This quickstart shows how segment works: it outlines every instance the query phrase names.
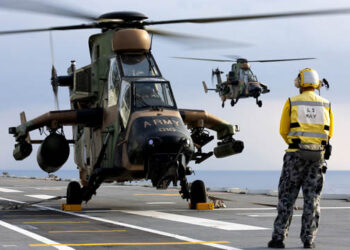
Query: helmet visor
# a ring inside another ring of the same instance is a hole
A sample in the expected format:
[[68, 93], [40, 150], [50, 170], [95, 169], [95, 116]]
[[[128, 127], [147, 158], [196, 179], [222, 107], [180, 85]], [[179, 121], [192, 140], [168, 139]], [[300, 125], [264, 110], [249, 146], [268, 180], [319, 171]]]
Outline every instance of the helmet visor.
[[302, 80], [301, 83], [302, 87], [304, 85], [318, 85], [319, 83], [319, 76], [317, 72], [313, 70], [308, 70], [304, 71], [302, 76], [303, 76], [301, 80]]

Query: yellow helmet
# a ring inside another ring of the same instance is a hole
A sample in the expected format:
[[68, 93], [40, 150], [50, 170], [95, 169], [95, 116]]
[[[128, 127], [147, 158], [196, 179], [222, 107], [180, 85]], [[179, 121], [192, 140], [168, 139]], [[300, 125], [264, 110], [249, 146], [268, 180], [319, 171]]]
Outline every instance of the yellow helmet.
[[306, 69], [301, 70], [295, 80], [295, 85], [297, 88], [304, 87], [311, 87], [315, 89], [319, 89], [322, 85], [318, 74], [315, 70], [308, 68], [304, 68]]

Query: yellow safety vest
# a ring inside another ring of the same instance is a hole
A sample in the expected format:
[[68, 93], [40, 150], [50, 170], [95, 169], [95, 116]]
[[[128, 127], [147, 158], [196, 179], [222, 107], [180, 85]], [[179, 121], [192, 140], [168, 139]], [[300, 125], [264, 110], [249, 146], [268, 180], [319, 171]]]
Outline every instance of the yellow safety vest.
[[300, 143], [309, 143], [321, 145], [326, 145], [328, 141], [330, 125], [330, 102], [327, 100], [317, 95], [306, 95], [300, 94], [300, 95], [289, 98], [290, 102], [290, 131], [287, 136], [289, 144], [294, 144], [297, 138]]

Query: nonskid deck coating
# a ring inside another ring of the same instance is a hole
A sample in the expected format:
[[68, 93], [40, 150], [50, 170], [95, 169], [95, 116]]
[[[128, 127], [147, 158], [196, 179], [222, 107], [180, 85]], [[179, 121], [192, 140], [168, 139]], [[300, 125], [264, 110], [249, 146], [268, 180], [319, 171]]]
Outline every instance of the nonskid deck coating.
[[[158, 190], [147, 187], [106, 184], [101, 187], [91, 201], [83, 205], [83, 212], [64, 212], [59, 209], [64, 200], [45, 202], [39, 205], [25, 207], [18, 209], [0, 210], [0, 249], [99, 249], [103, 247], [123, 249], [265, 249], [271, 235], [271, 230], [276, 211], [274, 207], [278, 198], [264, 195], [236, 194], [221, 192], [215, 192], [212, 196], [225, 198], [231, 201], [225, 201], [227, 209], [217, 209], [213, 211], [198, 211], [188, 209], [187, 203], [178, 196], [176, 189]], [[322, 214], [320, 228], [316, 241], [317, 249], [349, 249], [350, 243], [349, 235], [350, 229], [350, 203], [344, 200], [321, 200]], [[0, 178], [0, 206], [5, 209], [10, 203], [39, 201], [41, 197], [64, 196], [68, 182], [58, 181], [10, 178]], [[298, 237], [302, 210], [296, 210], [286, 244], [288, 249], [297, 249], [303, 247]], [[14, 230], [18, 228], [43, 238], [52, 243], [44, 242]], [[298, 199], [297, 206], [302, 208], [302, 200]], [[230, 225], [226, 229], [219, 226]], [[8, 225], [13, 226], [12, 230]]]

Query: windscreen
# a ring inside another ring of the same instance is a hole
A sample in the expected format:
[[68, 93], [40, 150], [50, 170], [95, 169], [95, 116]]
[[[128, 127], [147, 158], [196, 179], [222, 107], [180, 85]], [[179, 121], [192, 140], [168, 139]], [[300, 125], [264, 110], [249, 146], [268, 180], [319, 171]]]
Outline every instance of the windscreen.
[[161, 107], [166, 107], [171, 108], [175, 107], [175, 103], [169, 86], [169, 83], [135, 83], [135, 107], [138, 108], [150, 107], [154, 106]]
[[244, 83], [253, 82], [257, 82], [257, 78], [250, 69], [246, 70], [240, 69], [240, 80], [244, 82]]
[[147, 54], [124, 54], [120, 55], [121, 63], [124, 75], [124, 76], [135, 77], [143, 77], [158, 76], [160, 75], [158, 70], [155, 64], [154, 60], [152, 56], [146, 53]]

